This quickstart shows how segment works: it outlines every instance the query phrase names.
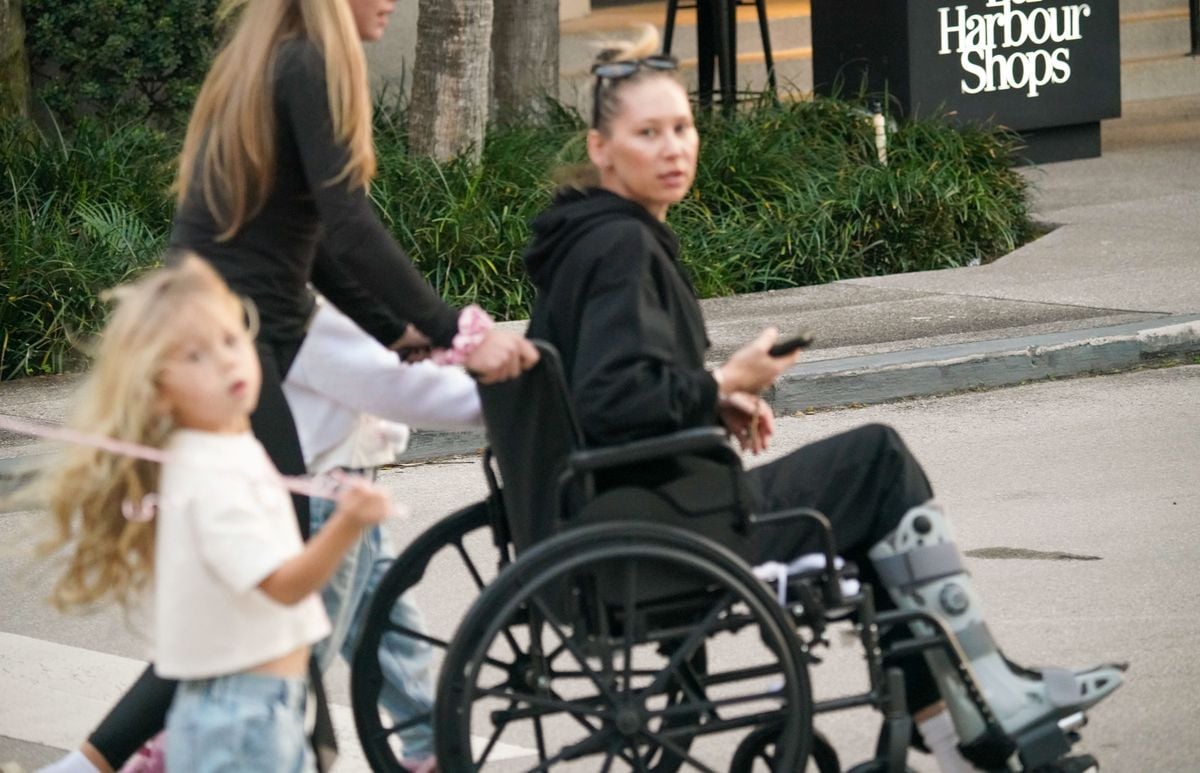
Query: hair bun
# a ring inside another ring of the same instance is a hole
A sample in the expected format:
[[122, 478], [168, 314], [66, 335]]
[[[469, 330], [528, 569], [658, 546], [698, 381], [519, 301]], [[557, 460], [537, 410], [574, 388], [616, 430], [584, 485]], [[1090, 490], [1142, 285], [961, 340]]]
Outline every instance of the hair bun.
[[597, 42], [598, 51], [595, 58], [595, 64], [602, 64], [619, 61], [627, 61], [638, 60], [654, 54], [659, 50], [660, 40], [658, 30], [654, 25], [647, 23], [641, 23], [633, 26], [639, 31], [638, 36], [630, 40], [605, 40]]

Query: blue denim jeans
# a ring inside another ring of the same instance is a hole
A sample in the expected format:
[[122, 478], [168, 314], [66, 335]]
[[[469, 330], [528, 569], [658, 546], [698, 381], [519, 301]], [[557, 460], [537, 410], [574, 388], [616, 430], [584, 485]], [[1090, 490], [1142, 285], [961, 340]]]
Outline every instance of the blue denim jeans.
[[258, 674], [242, 673], [206, 680], [180, 681], [166, 720], [166, 769], [199, 773], [224, 773], [230, 771], [275, 771], [279, 773], [310, 773], [316, 769], [303, 725], [308, 682], [304, 678], [288, 679]]
[[[377, 526], [364, 532], [356, 547], [348, 551], [335, 574], [322, 591], [322, 598], [332, 625], [332, 634], [313, 649], [322, 670], [329, 667], [339, 651], [348, 664], [352, 662], [374, 591], [392, 564], [396, 556], [381, 528]], [[410, 638], [386, 634], [379, 655], [384, 682], [380, 701], [398, 725], [430, 710], [433, 704], [434, 677], [431, 646]], [[423, 759], [433, 754], [433, 731], [430, 723], [421, 723], [399, 733], [405, 758], [412, 760]], [[396, 625], [423, 632], [426, 628], [422, 615], [408, 594], [403, 594], [392, 608], [391, 621]], [[334, 511], [333, 501], [313, 498], [310, 502], [311, 532], [315, 534]]]

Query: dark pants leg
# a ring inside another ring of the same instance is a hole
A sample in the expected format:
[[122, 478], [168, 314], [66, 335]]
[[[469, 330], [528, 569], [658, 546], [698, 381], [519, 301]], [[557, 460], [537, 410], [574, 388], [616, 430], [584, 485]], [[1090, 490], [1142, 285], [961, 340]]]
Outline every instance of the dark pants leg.
[[[306, 467], [295, 423], [282, 388], [282, 383], [298, 349], [298, 344], [282, 346], [259, 342], [257, 347], [262, 368], [262, 387], [257, 407], [251, 418], [252, 430], [279, 471], [286, 476], [305, 475]], [[309, 535], [309, 511], [308, 498], [298, 495], [292, 496], [302, 536], [307, 539]]]
[[[860, 579], [874, 587], [877, 609], [895, 609], [895, 605], [876, 574], [868, 555], [869, 549], [895, 529], [908, 510], [932, 498], [932, 489], [923, 471], [896, 431], [884, 425], [867, 425], [803, 447], [785, 457], [747, 472], [760, 513], [810, 506], [826, 515], [832, 523], [838, 553], [858, 565]], [[756, 529], [757, 562], [789, 559], [820, 549], [814, 530], [804, 525], [790, 524]], [[914, 712], [937, 701], [941, 697], [923, 656], [916, 654], [895, 663], [904, 670], [909, 706]], [[910, 637], [907, 628], [891, 632], [885, 641]]]
[[128, 759], [148, 740], [164, 727], [166, 715], [172, 701], [177, 682], [163, 679], [155, 675], [151, 664], [142, 674], [132, 687], [101, 722], [88, 740], [101, 754], [113, 769], [118, 769]]
[[[176, 683], [156, 676], [151, 665], [102, 721], [88, 740], [115, 769], [119, 768], [138, 748], [162, 729], [173, 697]], [[257, 409], [251, 417], [252, 430], [280, 471], [286, 475], [301, 475], [305, 473], [305, 466], [295, 425], [282, 390], [282, 382], [298, 348], [298, 344], [280, 346], [258, 341], [257, 347], [262, 369], [262, 389]], [[309, 522], [307, 498], [293, 496], [302, 535], [307, 539]]]

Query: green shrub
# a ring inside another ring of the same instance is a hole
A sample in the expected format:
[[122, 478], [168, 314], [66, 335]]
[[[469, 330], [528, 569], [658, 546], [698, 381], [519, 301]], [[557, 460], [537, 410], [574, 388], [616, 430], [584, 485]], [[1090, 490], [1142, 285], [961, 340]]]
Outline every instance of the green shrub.
[[[699, 117], [702, 151], [693, 194], [671, 210], [669, 218], [683, 245], [683, 257], [702, 296], [708, 297], [822, 283], [844, 278], [958, 266], [1001, 256], [1032, 237], [1024, 179], [1011, 165], [1017, 138], [1004, 132], [960, 127], [930, 119], [905, 124], [890, 136], [889, 166], [877, 164], [871, 122], [850, 104], [832, 100], [780, 104], [766, 101], [730, 120], [717, 115]], [[543, 126], [509, 129], [488, 135], [480, 166], [456, 163], [441, 167], [406, 154], [403, 118], [393, 110], [379, 114], [380, 173], [372, 194], [400, 240], [446, 298], [455, 303], [478, 302], [504, 318], [526, 316], [533, 293], [519, 262], [533, 217], [550, 202], [552, 169], [584, 160], [583, 123], [571, 113], [558, 111]]]
[[186, 117], [205, 74], [217, 41], [213, 19], [218, 0], [24, 0], [27, 49], [36, 84], [36, 94], [58, 118], [72, 124], [80, 115], [103, 114], [108, 120], [154, 120], [167, 125]]
[[163, 249], [173, 208], [165, 192], [171, 178], [170, 165], [176, 149], [158, 132], [133, 125], [111, 132], [93, 121], [83, 121], [70, 142], [45, 136], [26, 124], [0, 125], [0, 168], [7, 170], [0, 194], [0, 270], [0, 378], [68, 370], [79, 353], [74, 344], [95, 332], [104, 314], [98, 295], [155, 262]]
[[[1010, 164], [1015, 138], [1004, 133], [958, 128], [934, 119], [904, 124], [890, 136], [889, 166], [878, 165], [869, 121], [847, 104], [823, 100], [779, 105], [764, 103], [729, 121], [719, 116], [701, 116], [702, 151], [695, 189], [669, 216], [684, 246], [684, 258], [703, 297], [822, 283], [842, 278], [956, 266], [1005, 254], [1032, 236], [1024, 179]], [[71, 364], [71, 338], [94, 331], [102, 315], [97, 293], [155, 262], [168, 234], [173, 205], [166, 194], [179, 139], [132, 123], [108, 130], [95, 121], [83, 121], [69, 142], [16, 124], [0, 128], [0, 168], [8, 170], [0, 188], [0, 354], [0, 377], [57, 371]], [[393, 106], [377, 110], [378, 176], [370, 191], [385, 221], [428, 278], [452, 304], [478, 302], [504, 319], [526, 316], [533, 295], [520, 263], [531, 219], [550, 202], [552, 169], [584, 159], [583, 125], [572, 112], [557, 110], [542, 125], [511, 128], [489, 134], [479, 165], [462, 160], [442, 165], [408, 155], [403, 114]]]

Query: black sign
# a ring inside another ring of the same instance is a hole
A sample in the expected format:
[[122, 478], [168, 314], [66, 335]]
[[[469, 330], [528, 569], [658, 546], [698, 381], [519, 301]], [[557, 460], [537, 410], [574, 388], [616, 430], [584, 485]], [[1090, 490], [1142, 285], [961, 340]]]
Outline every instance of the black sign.
[[819, 93], [828, 93], [838, 81], [843, 95], [855, 92], [865, 80], [867, 91], [889, 91], [905, 113], [953, 112], [959, 120], [982, 121], [992, 119], [1017, 131], [1089, 123], [1120, 115], [1119, 13], [1116, 0], [820, 0], [813, 0], [814, 80]]

